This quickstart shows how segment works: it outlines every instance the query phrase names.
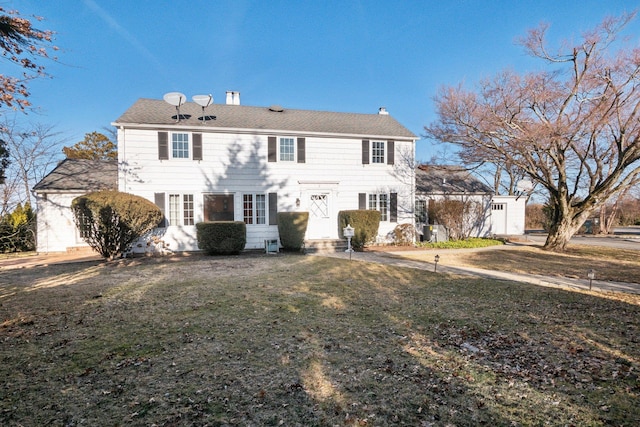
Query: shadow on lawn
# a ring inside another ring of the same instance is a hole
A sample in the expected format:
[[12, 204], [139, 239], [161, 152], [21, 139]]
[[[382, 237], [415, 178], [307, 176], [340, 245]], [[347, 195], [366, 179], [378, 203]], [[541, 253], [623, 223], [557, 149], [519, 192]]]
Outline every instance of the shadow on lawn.
[[[554, 423], [579, 425], [605, 423], [624, 424], [640, 417], [634, 398], [640, 391], [637, 380], [640, 306], [579, 293], [512, 283], [438, 275], [423, 271], [313, 257], [280, 255], [276, 256], [205, 257], [80, 265], [64, 270], [51, 270], [48, 279], [38, 270], [29, 271], [19, 286], [33, 291], [8, 294], [0, 300], [2, 319], [28, 319], [4, 324], [0, 328], [3, 386], [0, 390], [0, 421], [6, 425], [49, 423], [129, 424], [292, 425], [441, 425], [497, 425]], [[12, 282], [3, 276], [0, 290]]]

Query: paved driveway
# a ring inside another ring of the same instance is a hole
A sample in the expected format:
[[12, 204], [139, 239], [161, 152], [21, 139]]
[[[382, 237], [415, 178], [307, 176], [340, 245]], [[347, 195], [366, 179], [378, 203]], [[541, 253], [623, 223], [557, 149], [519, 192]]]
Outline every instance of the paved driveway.
[[[617, 232], [618, 234], [601, 236], [593, 235], [576, 235], [571, 238], [570, 243], [586, 245], [592, 245], [623, 249], [634, 250], [640, 251], [640, 227], [635, 227], [631, 230], [638, 230], [638, 234], [626, 232], [626, 227], [624, 233]], [[526, 234], [526, 239], [532, 242], [543, 244], [546, 240], [547, 235], [542, 233], [535, 233], [531, 234]]]

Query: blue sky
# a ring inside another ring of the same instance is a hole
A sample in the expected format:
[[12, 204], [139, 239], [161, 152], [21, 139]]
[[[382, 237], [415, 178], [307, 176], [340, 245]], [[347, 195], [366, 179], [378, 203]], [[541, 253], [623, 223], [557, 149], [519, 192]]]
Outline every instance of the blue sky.
[[[165, 92], [180, 91], [188, 96], [212, 93], [215, 102], [224, 103], [226, 90], [240, 91], [242, 105], [263, 106], [278, 104], [288, 108], [373, 113], [381, 106], [414, 133], [421, 136], [423, 127], [436, 119], [432, 98], [441, 86], [465, 82], [468, 86], [507, 67], [520, 71], [539, 69], [543, 64], [526, 56], [514, 40], [543, 21], [551, 23], [551, 36], [558, 39], [575, 38], [608, 15], [617, 15], [640, 6], [638, 2], [609, 0], [547, 1], [440, 0], [436, 1], [244, 1], [56, 0], [1, 0], [3, 7], [46, 18], [38, 27], [56, 31], [59, 62], [44, 62], [53, 78], [31, 82], [32, 103], [40, 109], [23, 119], [55, 126], [71, 145], [83, 139], [86, 132], [101, 131], [121, 115], [138, 97], [161, 99]], [[430, 141], [420, 139], [417, 146], [417, 159], [428, 160], [436, 151]], [[626, 32], [637, 43], [640, 33], [640, 19], [636, 19]]]

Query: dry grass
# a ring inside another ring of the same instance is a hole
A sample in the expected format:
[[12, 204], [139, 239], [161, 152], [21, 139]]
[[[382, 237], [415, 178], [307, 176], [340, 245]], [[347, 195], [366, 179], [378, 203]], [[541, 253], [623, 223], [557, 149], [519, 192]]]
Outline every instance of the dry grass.
[[436, 251], [440, 256], [440, 265], [475, 267], [501, 271], [575, 278], [586, 278], [587, 273], [590, 269], [594, 269], [598, 280], [622, 282], [640, 283], [640, 252], [632, 250], [614, 249], [595, 246], [579, 245], [570, 245], [566, 253], [560, 254], [546, 251], [536, 246], [508, 246], [478, 250], [461, 251], [433, 250], [407, 251], [401, 255], [407, 258], [432, 262]]
[[144, 259], [103, 264], [89, 263], [5, 271], [0, 278], [1, 354], [0, 421], [1, 425], [146, 425], [169, 426], [285, 425], [289, 426], [446, 425], [637, 425], [640, 421], [638, 370], [640, 366], [640, 296], [628, 296], [624, 302], [595, 293], [573, 292], [513, 283], [438, 275], [429, 272], [327, 258], [281, 255], [220, 258]]

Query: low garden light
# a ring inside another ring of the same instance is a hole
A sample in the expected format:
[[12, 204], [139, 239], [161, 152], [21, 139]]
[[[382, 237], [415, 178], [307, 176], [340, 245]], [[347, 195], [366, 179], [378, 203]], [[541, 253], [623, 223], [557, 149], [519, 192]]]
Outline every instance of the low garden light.
[[350, 254], [350, 260], [351, 258], [351, 253], [355, 251], [351, 248], [351, 239], [354, 235], [354, 228], [350, 226], [350, 224], [347, 225], [347, 226], [343, 228], [343, 235], [346, 239], [347, 237], [348, 244], [348, 248], [344, 251]]
[[434, 272], [437, 272], [437, 265], [440, 259], [439, 255], [437, 253], [434, 258], [434, 263], [435, 261], [434, 268]]
[[593, 289], [592, 288], [592, 282], [595, 278], [595, 271], [594, 269], [590, 269], [588, 272], [587, 276], [589, 280], [589, 290]]

